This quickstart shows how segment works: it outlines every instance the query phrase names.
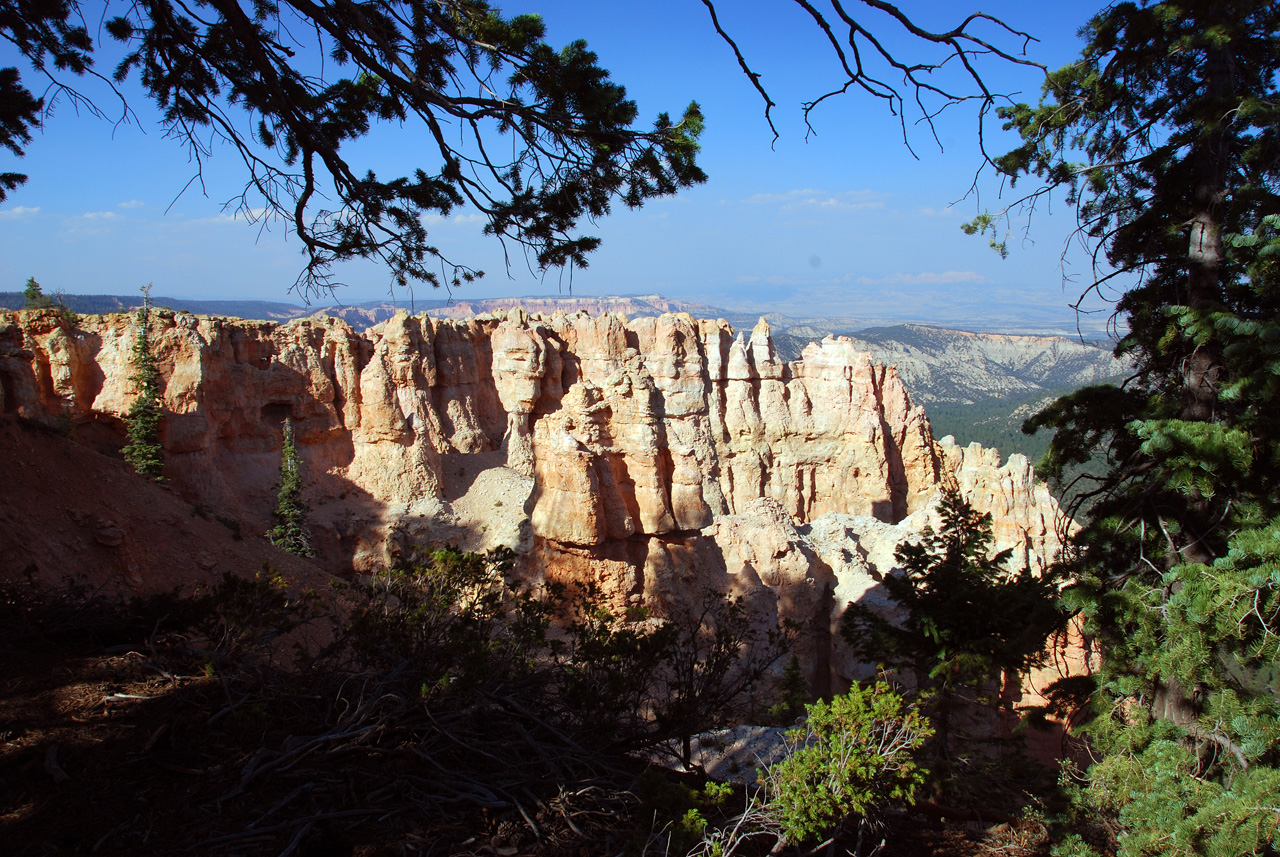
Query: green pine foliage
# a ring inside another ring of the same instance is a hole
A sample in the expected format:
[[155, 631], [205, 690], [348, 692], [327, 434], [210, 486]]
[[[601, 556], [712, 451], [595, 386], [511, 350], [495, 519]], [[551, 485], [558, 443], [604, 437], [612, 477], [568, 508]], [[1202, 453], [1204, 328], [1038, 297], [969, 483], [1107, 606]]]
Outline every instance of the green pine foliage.
[[[1221, 308], [1199, 313], [1184, 306], [1168, 309], [1184, 335], [1222, 350], [1223, 373], [1218, 421], [1133, 418], [1127, 439], [1149, 471], [1119, 483], [1078, 541], [1077, 582], [1067, 595], [1089, 620], [1088, 629], [1107, 643], [1097, 700], [1105, 709], [1090, 727], [1091, 739], [1108, 753], [1094, 770], [1083, 800], [1120, 823], [1122, 854], [1252, 854], [1273, 852], [1280, 844], [1280, 823], [1273, 799], [1280, 789], [1280, 519], [1277, 509], [1280, 438], [1276, 431], [1280, 362], [1276, 319], [1251, 318]], [[1177, 518], [1195, 504], [1213, 507], [1221, 523], [1208, 558], [1188, 562], [1168, 547], [1187, 538], [1187, 526]], [[1141, 491], [1152, 496], [1150, 518], [1119, 504]], [[1260, 292], [1269, 273], [1250, 265]], [[1133, 533], [1134, 519], [1155, 529], [1151, 534]], [[1264, 222], [1261, 234], [1276, 224]]]
[[879, 681], [870, 687], [854, 686], [849, 693], [809, 705], [806, 724], [787, 733], [793, 752], [765, 772], [764, 783], [770, 798], [770, 814], [776, 817], [785, 838], [793, 843], [811, 842], [828, 836], [850, 815], [865, 817], [891, 803], [912, 803], [917, 789], [928, 774], [917, 762], [917, 753], [931, 732], [927, 719], [886, 684]]
[[131, 357], [134, 372], [129, 378], [138, 393], [125, 418], [126, 431], [129, 443], [120, 450], [126, 461], [138, 475], [158, 481], [163, 479], [163, 451], [159, 440], [160, 426], [163, 416], [161, 404], [162, 380], [157, 361], [149, 345], [150, 315], [149, 305], [145, 304], [138, 314], [138, 328]]
[[72, 326], [78, 324], [78, 316], [66, 304], [65, 295], [59, 292], [52, 296], [45, 294], [41, 285], [34, 277], [29, 277], [22, 293], [22, 309], [43, 309], [56, 308], [60, 313], [65, 323]]
[[806, 702], [809, 698], [809, 684], [797, 656], [792, 655], [784, 667], [778, 690], [778, 701], [767, 710], [769, 721], [781, 725], [789, 725], [795, 722], [797, 718], [805, 712]]
[[[1115, 3], [1090, 21], [1081, 59], [1050, 75], [1042, 103], [1002, 111], [1024, 144], [996, 162], [1008, 177], [1035, 176], [1076, 202], [1083, 231], [1114, 270], [1137, 277], [1116, 305], [1129, 329], [1117, 349], [1135, 359], [1136, 376], [1124, 387], [1087, 389], [1065, 398], [1030, 422], [1056, 431], [1047, 460], [1050, 475], [1095, 454], [1105, 456], [1108, 470], [1094, 481], [1091, 511], [1063, 563], [1073, 582], [1064, 595], [1102, 652], [1088, 734], [1100, 762], [1091, 769], [1076, 806], [1116, 835], [1104, 848], [1123, 854], [1265, 854], [1280, 851], [1280, 672], [1280, 306], [1280, 84], [1280, 5], [1262, 0]], [[1073, 840], [1063, 850], [1087, 850], [1083, 840]]]
[[42, 287], [33, 277], [29, 277], [26, 282], [23, 294], [24, 300], [24, 308], [29, 309], [40, 309], [52, 307], [54, 304], [52, 298], [44, 294]]
[[[131, 77], [156, 108], [166, 135], [204, 152], [213, 138], [227, 143], [246, 160], [245, 190], [235, 203], [243, 214], [261, 208], [292, 223], [307, 261], [297, 284], [304, 294], [319, 295], [332, 286], [333, 263], [366, 257], [384, 264], [396, 285], [459, 286], [484, 273], [447, 257], [427, 235], [428, 215], [448, 215], [465, 206], [484, 218], [484, 233], [524, 246], [539, 267], [582, 266], [601, 239], [580, 233], [580, 224], [604, 216], [617, 203], [633, 208], [706, 180], [696, 161], [704, 118], [694, 102], [677, 119], [660, 112], [647, 127], [624, 87], [614, 81], [581, 39], [557, 49], [546, 41], [547, 27], [537, 14], [504, 15], [485, 0], [305, 4], [262, 0], [247, 4], [190, 4], [158, 0], [104, 10], [92, 37], [76, 2], [24, 3], [4, 11], [4, 34], [31, 65], [36, 78], [74, 89], [73, 76], [109, 74], [122, 83]], [[16, 69], [0, 69], [0, 146], [22, 157], [46, 105], [25, 87]], [[423, 146], [421, 161], [389, 176], [362, 162], [359, 141], [380, 124], [417, 126]], [[27, 179], [24, 174], [0, 172], [0, 202]], [[111, 73], [94, 70], [105, 40], [113, 40]], [[442, 125], [456, 125], [462, 136], [440, 133]], [[300, 58], [314, 54], [327, 58], [320, 66]]]
[[298, 556], [310, 557], [315, 554], [306, 524], [309, 507], [302, 498], [303, 480], [301, 460], [296, 447], [292, 419], [286, 418], [283, 424], [281, 459], [277, 506], [273, 513], [276, 525], [265, 534], [272, 544]]
[[1009, 571], [1006, 566], [1011, 550], [989, 555], [993, 538], [990, 514], [978, 514], [954, 487], [945, 487], [940, 506], [941, 530], [927, 528], [918, 542], [902, 544], [895, 555], [903, 573], [886, 576], [883, 584], [889, 597], [904, 613], [898, 622], [860, 603], [851, 604], [841, 619], [840, 632], [860, 658], [914, 673], [920, 687], [933, 692], [938, 756], [947, 755], [952, 711], [962, 699], [975, 700], [1004, 675], [1019, 675], [1041, 661], [1048, 636], [1065, 622], [1053, 576]]

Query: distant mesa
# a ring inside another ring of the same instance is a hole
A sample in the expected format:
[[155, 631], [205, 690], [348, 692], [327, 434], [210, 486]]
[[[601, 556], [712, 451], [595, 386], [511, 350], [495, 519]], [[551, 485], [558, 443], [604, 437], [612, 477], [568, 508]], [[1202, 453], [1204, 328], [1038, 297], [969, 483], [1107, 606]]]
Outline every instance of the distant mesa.
[[[1008, 402], [1010, 414], [1029, 403], [1068, 390], [1122, 376], [1129, 365], [1113, 356], [1111, 343], [1092, 342], [1062, 335], [981, 333], [939, 327], [921, 323], [875, 324], [870, 320], [854, 318], [796, 317], [768, 312], [771, 340], [780, 360], [799, 361], [806, 346], [827, 336], [849, 336], [858, 349], [895, 368], [915, 401], [922, 404], [944, 403], [982, 408], [981, 419], [991, 419], [992, 404]], [[159, 296], [152, 299], [155, 305], [196, 314], [282, 322], [302, 317], [336, 317], [361, 331], [386, 322], [399, 312], [426, 313], [432, 317], [460, 320], [512, 309], [548, 316], [584, 312], [592, 316], [621, 313], [630, 318], [656, 317], [666, 313], [687, 313], [697, 319], [724, 319], [737, 329], [752, 329], [761, 315], [651, 294], [634, 296], [542, 296], [452, 300], [376, 301], [316, 308], [281, 302], [219, 300], [201, 301]], [[67, 308], [82, 314], [126, 311], [140, 306], [140, 295], [63, 295]], [[24, 300], [22, 292], [0, 292], [0, 309], [21, 309]]]
[[[687, 312], [698, 317], [714, 318], [737, 314], [705, 304], [670, 299], [655, 294], [640, 296], [544, 296], [449, 300], [378, 300], [347, 305], [337, 304], [322, 307], [254, 300], [196, 300], [163, 296], [152, 296], [154, 306], [201, 315], [220, 316], [253, 320], [285, 321], [297, 318], [330, 316], [343, 319], [357, 329], [364, 329], [388, 320], [398, 312], [427, 313], [435, 317], [457, 319], [519, 307], [530, 313], [553, 314], [557, 311], [572, 313], [582, 311], [592, 315], [621, 312], [634, 317], [655, 316], [670, 312]], [[80, 314], [100, 314], [129, 311], [141, 306], [141, 295], [66, 295], [58, 297], [69, 309]], [[22, 292], [0, 292], [0, 309], [23, 309], [25, 299]]]

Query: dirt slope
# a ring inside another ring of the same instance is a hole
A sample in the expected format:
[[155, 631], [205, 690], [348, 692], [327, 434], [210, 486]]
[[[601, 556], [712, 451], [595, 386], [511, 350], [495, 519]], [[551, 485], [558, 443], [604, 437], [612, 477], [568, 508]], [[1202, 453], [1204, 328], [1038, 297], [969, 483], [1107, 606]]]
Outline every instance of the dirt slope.
[[266, 564], [292, 581], [317, 581], [324, 577], [318, 566], [274, 548], [258, 533], [242, 533], [233, 521], [220, 522], [216, 510], [198, 509], [167, 488], [132, 474], [123, 462], [94, 451], [41, 424], [9, 416], [0, 416], [0, 580], [23, 576], [47, 583], [75, 582], [109, 594], [125, 595], [169, 590], [178, 585], [186, 589], [218, 579], [225, 571], [252, 576]]

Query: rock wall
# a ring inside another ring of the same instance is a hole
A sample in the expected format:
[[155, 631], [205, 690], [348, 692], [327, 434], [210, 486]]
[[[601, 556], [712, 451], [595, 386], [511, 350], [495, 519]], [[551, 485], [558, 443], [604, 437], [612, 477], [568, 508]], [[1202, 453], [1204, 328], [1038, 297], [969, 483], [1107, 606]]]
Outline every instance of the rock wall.
[[[994, 513], [998, 547], [1015, 547], [1017, 562], [1039, 570], [1057, 549], [1056, 506], [1022, 455], [1001, 466], [997, 452], [935, 441], [922, 408], [915, 407], [894, 369], [875, 362], [843, 337], [810, 344], [796, 363], [779, 360], [764, 319], [747, 337], [725, 323], [672, 314], [629, 321], [622, 315], [531, 316], [518, 310], [456, 321], [401, 314], [361, 335], [338, 319], [302, 319], [284, 325], [156, 312], [151, 341], [164, 377], [166, 478], [187, 500], [243, 522], [245, 533], [262, 533], [270, 524], [283, 419], [291, 416], [307, 471], [316, 542], [329, 567], [372, 572], [418, 544], [448, 540], [470, 550], [506, 544], [519, 550], [526, 574], [597, 582], [612, 602], [668, 609], [711, 585], [750, 594], [766, 613], [794, 618], [807, 629], [817, 685], [857, 673], [831, 645], [831, 625], [849, 599], [876, 597], [876, 581], [891, 570], [893, 547], [929, 521], [931, 500], [948, 479], [980, 510]], [[0, 312], [0, 401], [4, 413], [66, 424], [82, 443], [114, 455], [123, 439], [121, 418], [134, 400], [129, 356], [139, 330], [131, 315], [88, 316], [72, 326], [54, 311]]]

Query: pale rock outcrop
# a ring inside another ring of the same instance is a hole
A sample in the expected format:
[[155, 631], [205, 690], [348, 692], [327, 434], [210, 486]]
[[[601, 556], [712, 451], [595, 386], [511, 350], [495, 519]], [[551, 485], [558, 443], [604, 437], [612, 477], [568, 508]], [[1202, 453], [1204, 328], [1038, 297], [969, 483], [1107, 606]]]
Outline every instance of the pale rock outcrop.
[[[366, 572], [409, 555], [416, 545], [447, 541], [475, 550], [503, 544], [519, 549], [525, 575], [596, 583], [613, 605], [671, 608], [707, 586], [728, 587], [750, 597], [756, 609], [795, 620], [807, 631], [816, 683], [848, 680], [857, 671], [831, 643], [834, 623], [849, 600], [877, 597], [876, 581], [891, 572], [894, 547], [927, 523], [930, 503], [948, 479], [980, 510], [993, 513], [998, 546], [1015, 548], [1017, 564], [1041, 570], [1057, 548], [1056, 506], [1021, 455], [1001, 465], [997, 452], [934, 441], [924, 410], [914, 406], [895, 370], [874, 361], [846, 338], [827, 338], [805, 348], [800, 362], [781, 361], [763, 319], [747, 337], [725, 323], [676, 314], [630, 320], [620, 314], [531, 316], [517, 309], [457, 321], [399, 314], [359, 335], [339, 319], [305, 319], [282, 325], [160, 312], [153, 315], [151, 344], [164, 378], [166, 478], [186, 499], [241, 522], [247, 534], [262, 533], [271, 521], [282, 420], [291, 417], [309, 478], [307, 493], [317, 543], [327, 563]], [[55, 312], [0, 312], [0, 401], [4, 413], [68, 422], [82, 441], [114, 454], [134, 392], [130, 356], [139, 329], [132, 315], [88, 316], [72, 326]]]
[[961, 448], [949, 435], [937, 444], [946, 471], [954, 475], [958, 489], [977, 511], [991, 514], [996, 545], [1014, 550], [1013, 565], [1042, 572], [1061, 546], [1061, 513], [1044, 483], [1036, 480], [1034, 470], [1025, 455], [1013, 454], [1002, 466], [997, 450], [986, 450], [977, 443]]
[[778, 502], [769, 498], [757, 498], [738, 514], [721, 517], [707, 532], [716, 547], [734, 591], [745, 592], [763, 588], [771, 593], [776, 605], [773, 616], [791, 619], [800, 633], [795, 650], [810, 669], [810, 685], [816, 692], [827, 693], [830, 689], [830, 660], [833, 616], [837, 615], [835, 597], [838, 581], [831, 567], [817, 551], [811, 541], [800, 534], [793, 519]]

